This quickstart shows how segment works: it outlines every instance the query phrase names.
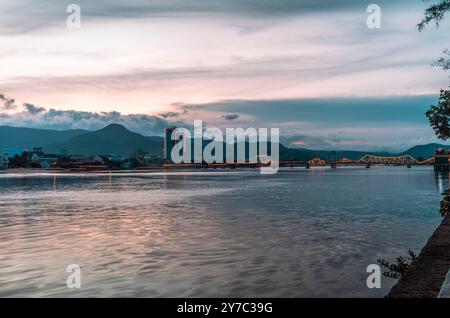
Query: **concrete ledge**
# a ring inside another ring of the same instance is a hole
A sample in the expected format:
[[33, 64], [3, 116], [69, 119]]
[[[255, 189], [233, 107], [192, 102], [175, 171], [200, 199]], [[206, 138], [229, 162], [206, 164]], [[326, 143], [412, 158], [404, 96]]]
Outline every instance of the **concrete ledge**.
[[445, 281], [442, 287], [438, 296], [438, 298], [450, 298], [450, 270], [447, 274]]
[[445, 217], [441, 224], [432, 235], [416, 260], [411, 266], [408, 271], [404, 274], [386, 297], [389, 298], [438, 298], [450, 267], [450, 215]]

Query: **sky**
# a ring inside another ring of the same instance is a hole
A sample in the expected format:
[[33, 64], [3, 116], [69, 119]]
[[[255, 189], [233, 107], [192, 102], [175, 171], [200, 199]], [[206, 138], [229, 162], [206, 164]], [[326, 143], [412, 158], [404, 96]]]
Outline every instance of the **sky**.
[[[145, 135], [161, 135], [164, 127], [170, 125], [192, 124], [193, 120], [204, 120], [205, 126], [228, 127], [280, 127], [284, 143], [289, 146], [319, 149], [402, 150], [411, 146], [437, 141], [423, 113], [436, 101], [440, 89], [448, 86], [448, 74], [430, 65], [449, 47], [449, 22], [445, 22], [437, 29], [431, 26], [421, 33], [415, 29], [427, 4], [419, 0], [168, 0], [108, 1], [70, 0], [0, 0], [0, 125], [58, 129], [98, 129], [115, 121]], [[381, 8], [381, 29], [371, 29], [366, 26], [367, 6], [376, 2]], [[67, 28], [67, 6], [73, 3], [81, 7], [81, 29]]]

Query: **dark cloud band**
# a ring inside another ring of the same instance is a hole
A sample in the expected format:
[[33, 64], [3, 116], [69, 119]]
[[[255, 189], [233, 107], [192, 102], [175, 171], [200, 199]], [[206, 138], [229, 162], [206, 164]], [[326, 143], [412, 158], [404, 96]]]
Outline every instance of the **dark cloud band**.
[[64, 130], [73, 129], [80, 129], [95, 130], [103, 128], [108, 125], [115, 123], [121, 124], [133, 131], [149, 136], [158, 135], [162, 135], [165, 127], [175, 124], [174, 122], [169, 122], [165, 119], [160, 117], [143, 114], [133, 114], [125, 115], [115, 111], [109, 112], [87, 112], [71, 110], [64, 110], [48, 109], [28, 103], [24, 103], [22, 107], [13, 113], [6, 111], [12, 109], [13, 100], [0, 95], [0, 125], [8, 125], [22, 127]]

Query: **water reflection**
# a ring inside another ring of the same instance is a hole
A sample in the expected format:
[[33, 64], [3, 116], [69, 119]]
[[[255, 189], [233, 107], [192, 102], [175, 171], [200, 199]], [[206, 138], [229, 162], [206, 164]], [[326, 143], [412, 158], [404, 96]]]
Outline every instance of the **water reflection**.
[[[383, 296], [392, 284], [390, 280], [383, 281], [382, 290], [368, 290], [365, 285], [367, 265], [382, 257], [390, 259], [409, 249], [419, 250], [441, 220], [437, 212], [442, 190], [448, 187], [448, 177], [435, 176], [432, 170], [423, 167], [410, 169], [398, 167], [392, 168], [319, 170], [286, 169], [273, 176], [262, 176], [256, 171], [210, 172], [70, 174], [48, 173], [33, 175], [0, 175], [0, 296], [210, 296], [259, 297], [282, 296], [290, 297], [303, 296]], [[67, 264], [78, 264], [82, 266], [83, 280], [81, 290], [68, 290], [65, 286]]]
[[450, 176], [449, 172], [447, 172], [435, 171], [435, 179], [437, 182], [438, 188], [441, 193], [443, 193], [445, 189], [446, 191], [446, 186], [448, 186], [448, 181], [450, 177]]

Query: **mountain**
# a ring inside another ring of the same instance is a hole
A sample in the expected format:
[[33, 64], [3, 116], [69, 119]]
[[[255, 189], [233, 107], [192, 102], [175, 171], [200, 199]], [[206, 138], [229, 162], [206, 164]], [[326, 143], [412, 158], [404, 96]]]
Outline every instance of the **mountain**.
[[400, 154], [401, 155], [409, 155], [415, 158], [419, 158], [420, 157], [426, 159], [431, 158], [429, 157], [435, 156], [434, 155], [436, 148], [442, 148], [448, 150], [450, 150], [450, 146], [448, 145], [444, 145], [436, 143], [429, 143], [431, 144], [421, 145], [415, 146]]
[[[127, 156], [136, 150], [143, 150], [161, 156], [163, 155], [164, 140], [160, 137], [146, 137], [137, 133], [133, 133], [122, 126], [117, 124], [113, 124], [94, 132], [86, 130], [68, 130], [64, 131], [0, 126], [0, 149], [16, 148], [23, 149], [31, 149], [35, 147], [42, 147], [46, 153], [60, 153], [61, 149], [67, 149], [69, 154], [88, 155], [116, 154], [123, 156]], [[338, 151], [314, 150], [303, 148], [287, 148], [280, 144], [280, 160], [294, 160], [305, 161], [317, 157], [327, 160], [333, 160], [345, 157], [352, 160], [357, 160], [367, 154], [385, 156], [410, 155], [415, 158], [422, 158], [427, 159], [434, 155], [435, 149], [439, 147], [450, 150], [450, 145], [444, 145], [436, 143], [422, 145], [418, 145], [398, 154], [384, 152]]]
[[327, 160], [334, 160], [335, 158], [338, 160], [344, 157], [353, 160], [357, 160], [368, 154], [370, 155], [383, 156], [398, 156], [409, 155], [417, 159], [427, 159], [434, 156], [436, 148], [442, 148], [450, 151], [450, 145], [444, 145], [436, 143], [432, 143], [424, 145], [418, 145], [400, 153], [378, 152], [348, 151], [336, 151], [314, 150], [298, 148], [294, 149], [290, 148], [286, 148], [280, 145], [280, 160], [298, 160], [302, 161], [309, 160], [315, 157]]
[[44, 148], [54, 144], [56, 144], [64, 142], [71, 138], [89, 132], [86, 130], [68, 130], [64, 131], [40, 129], [24, 128], [5, 126], [0, 126], [0, 149], [5, 148], [10, 148], [31, 149], [35, 147], [40, 147]]
[[48, 150], [54, 152], [60, 149], [66, 149], [70, 155], [96, 155], [115, 154], [123, 156], [127, 156], [137, 150], [141, 150], [162, 156], [163, 152], [164, 140], [162, 137], [146, 137], [140, 134], [131, 132], [123, 126], [118, 124], [112, 124], [102, 129], [97, 131], [85, 133], [74, 137], [58, 145], [53, 146]]

